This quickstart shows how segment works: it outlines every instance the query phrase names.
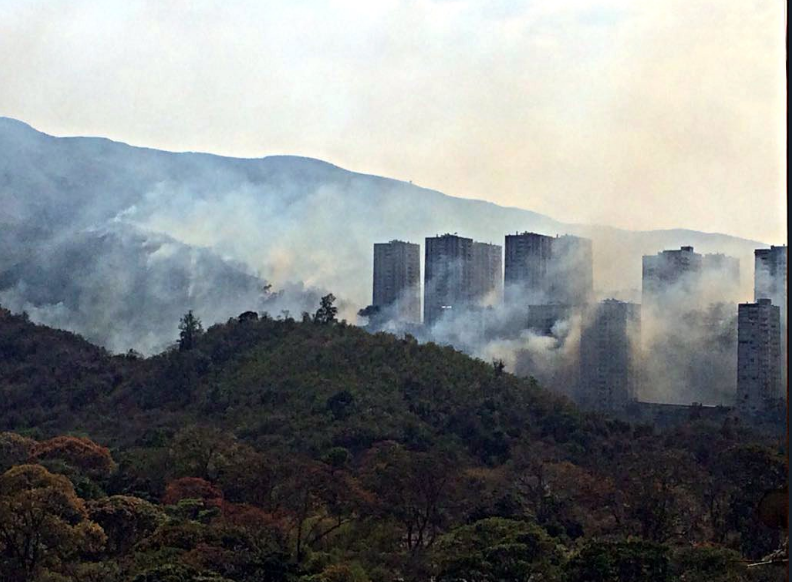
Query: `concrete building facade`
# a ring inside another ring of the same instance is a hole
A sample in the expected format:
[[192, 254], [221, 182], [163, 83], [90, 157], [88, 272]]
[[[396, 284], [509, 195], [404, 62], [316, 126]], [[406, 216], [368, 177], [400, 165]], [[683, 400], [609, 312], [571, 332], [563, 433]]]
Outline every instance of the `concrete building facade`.
[[470, 302], [473, 296], [472, 291], [473, 239], [450, 234], [426, 238], [425, 243], [424, 309], [424, 325], [434, 325], [447, 311], [461, 308]]
[[782, 246], [773, 246], [769, 249], [755, 249], [754, 301], [761, 299], [770, 299], [772, 303], [780, 308], [782, 324], [786, 323], [787, 305], [787, 264], [788, 258], [786, 245]]
[[[773, 246], [769, 249], [756, 249], [754, 253], [755, 257], [755, 271], [754, 300], [765, 298], [773, 299], [786, 297], [787, 279], [787, 245]], [[780, 302], [773, 303], [780, 306]]]
[[684, 246], [677, 250], [665, 250], [654, 255], [644, 255], [642, 262], [642, 303], [649, 303], [662, 300], [666, 294], [673, 290], [687, 294], [697, 293], [703, 264], [703, 256], [695, 252], [693, 246]]
[[553, 276], [550, 287], [550, 293], [553, 301], [575, 305], [582, 305], [588, 303], [593, 295], [593, 242], [589, 239], [568, 235], [563, 235], [555, 238], [552, 244]]
[[622, 410], [636, 399], [638, 371], [637, 349], [640, 341], [640, 305], [609, 299], [595, 305], [583, 325], [580, 340], [580, 380], [578, 396], [581, 405], [591, 409], [605, 411], [617, 411]]
[[740, 304], [738, 308], [738, 355], [736, 408], [743, 413], [757, 414], [770, 410], [782, 396], [781, 387], [780, 330], [780, 308], [772, 303], [769, 298], [760, 298], [757, 302]]
[[504, 275], [505, 295], [505, 300], [508, 305], [537, 304], [545, 303], [545, 284], [552, 255], [551, 248], [553, 237], [529, 232], [505, 236], [505, 271]]
[[491, 299], [490, 303], [499, 303], [502, 292], [502, 246], [476, 242], [469, 238], [461, 237], [455, 234], [445, 234], [440, 236], [426, 238], [425, 255], [424, 300], [424, 324], [433, 325], [445, 314], [455, 309], [477, 307]]
[[763, 299], [770, 299], [773, 304], [778, 306], [780, 311], [780, 355], [781, 379], [782, 385], [786, 386], [788, 374], [788, 306], [787, 285], [788, 262], [787, 246], [773, 246], [769, 249], [755, 249], [754, 302]]
[[484, 301], [492, 306], [502, 303], [503, 293], [503, 248], [499, 245], [478, 242], [474, 242], [472, 248], [473, 262], [471, 279], [473, 300]]
[[393, 240], [387, 243], [374, 243], [373, 286], [373, 299], [372, 304], [389, 318], [409, 323], [421, 323], [420, 284], [420, 245], [397, 240]]
[[528, 232], [505, 236], [505, 299], [508, 305], [523, 306], [555, 302], [576, 305], [587, 303], [593, 292], [593, 243], [588, 239], [567, 235], [554, 237]]
[[566, 304], [554, 303], [549, 304], [530, 305], [528, 309], [527, 328], [540, 335], [549, 336], [554, 336], [553, 330], [557, 322], [569, 320], [573, 315], [579, 311], [578, 307]]

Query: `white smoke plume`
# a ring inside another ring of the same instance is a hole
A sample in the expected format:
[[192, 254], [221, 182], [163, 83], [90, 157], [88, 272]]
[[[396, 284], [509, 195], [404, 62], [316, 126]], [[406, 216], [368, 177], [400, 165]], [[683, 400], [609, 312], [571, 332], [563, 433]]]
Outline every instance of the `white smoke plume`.
[[[737, 304], [742, 292], [731, 273], [720, 268], [707, 268], [694, 282], [685, 278], [664, 289], [661, 303], [641, 305], [640, 338], [631, 338], [636, 365], [636, 396], [640, 401], [686, 404], [697, 403], [731, 405], [736, 388]], [[542, 309], [537, 304], [553, 304], [555, 297], [539, 293], [517, 306], [498, 302], [493, 306], [490, 300], [456, 307], [447, 311], [438, 322], [428, 328], [402, 324], [385, 309], [374, 322], [361, 317], [362, 324], [394, 333], [410, 333], [420, 340], [450, 345], [488, 362], [499, 360], [513, 373], [536, 378], [544, 387], [580, 401], [580, 340], [582, 331], [591, 320], [595, 303], [572, 307], [555, 304], [560, 315], [552, 324], [546, 325], [531, 317]]]

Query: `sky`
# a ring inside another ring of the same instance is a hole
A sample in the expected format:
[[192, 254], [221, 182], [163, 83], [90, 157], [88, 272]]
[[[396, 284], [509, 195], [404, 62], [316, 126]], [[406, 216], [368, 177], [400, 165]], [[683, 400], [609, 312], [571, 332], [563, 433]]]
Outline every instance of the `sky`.
[[318, 157], [348, 169], [402, 179], [449, 194], [534, 210], [566, 222], [596, 223], [634, 229], [685, 228], [736, 235], [775, 244], [786, 242], [786, 172], [785, 3], [780, 0], [383, 0], [344, 1], [292, 0], [0, 0], [0, 115], [19, 119], [51, 135], [99, 135], [131, 144], [178, 151], [202, 151], [242, 157], [288, 154]]

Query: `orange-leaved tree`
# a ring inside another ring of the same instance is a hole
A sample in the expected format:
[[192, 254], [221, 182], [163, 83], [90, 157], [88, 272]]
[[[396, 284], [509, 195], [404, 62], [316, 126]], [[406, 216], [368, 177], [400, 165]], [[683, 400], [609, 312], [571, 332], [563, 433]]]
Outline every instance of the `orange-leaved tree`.
[[89, 520], [83, 501], [78, 498], [70, 481], [65, 476], [53, 474], [40, 465], [17, 465], [0, 476], [0, 569], [10, 580], [25, 582], [36, 579], [42, 572], [62, 570], [80, 557], [99, 551], [105, 542], [105, 535], [101, 527]]
[[85, 437], [59, 436], [39, 443], [33, 448], [32, 455], [33, 459], [39, 462], [50, 460], [59, 460], [76, 469], [81, 473], [94, 479], [106, 477], [116, 468], [108, 448], [100, 445]]

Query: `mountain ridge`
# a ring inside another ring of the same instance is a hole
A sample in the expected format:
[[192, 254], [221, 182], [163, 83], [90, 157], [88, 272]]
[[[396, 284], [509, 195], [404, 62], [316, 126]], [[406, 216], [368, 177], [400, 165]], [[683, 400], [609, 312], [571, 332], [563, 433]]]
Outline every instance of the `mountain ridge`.
[[[331, 291], [343, 300], [342, 314], [350, 320], [370, 301], [372, 243], [395, 239], [421, 241], [424, 237], [449, 232], [501, 244], [506, 233], [528, 231], [586, 236], [594, 240], [595, 287], [602, 296], [624, 296], [640, 288], [641, 256], [684, 245], [694, 245], [699, 252], [724, 252], [743, 260], [743, 297], [750, 299], [753, 250], [766, 244], [719, 233], [706, 233], [685, 229], [631, 231], [609, 226], [569, 224], [526, 209], [501, 206], [489, 201], [456, 197], [396, 179], [350, 171], [323, 160], [302, 156], [278, 155], [255, 158], [234, 158], [199, 152], [171, 152], [130, 145], [100, 137], [52, 137], [20, 121], [0, 117], [0, 202], [4, 211], [0, 217], [0, 303], [15, 310], [39, 314], [37, 320], [83, 333], [84, 312], [64, 319], [65, 291], [50, 284], [67, 276], [58, 260], [47, 261], [47, 275], [30, 279], [8, 276], [13, 267], [36, 256], [60, 257], [57, 247], [75, 240], [84, 242], [88, 233], [103, 229], [134, 229], [138, 237], [165, 236], [190, 249], [205, 249], [218, 258], [201, 262], [218, 270], [207, 273], [185, 258], [175, 269], [216, 282], [221, 286], [212, 297], [250, 297], [248, 285], [223, 287], [215, 272], [239, 272], [238, 281], [250, 275], [278, 290], [290, 289], [289, 309], [312, 305], [319, 293]], [[161, 265], [135, 247], [107, 255], [81, 244], [77, 263], [96, 266], [93, 279], [105, 284], [108, 276], [158, 288], [162, 280]], [[146, 323], [140, 327], [157, 330], [163, 312], [173, 321], [161, 340], [172, 337], [178, 317], [170, 300], [154, 292], [151, 303], [135, 304]], [[228, 301], [228, 307], [207, 304], [186, 288], [172, 291], [184, 300], [183, 308], [213, 314], [209, 324], [237, 314], [238, 301]], [[89, 332], [88, 337], [118, 350], [123, 342]], [[113, 288], [120, 301], [136, 301], [132, 287]], [[157, 343], [134, 341], [130, 346], [150, 353]], [[46, 295], [50, 304], [33, 300]], [[113, 257], [109, 267], [99, 262]], [[120, 329], [133, 323], [122, 320]]]
[[493, 206], [500, 209], [524, 212], [557, 222], [568, 227], [612, 229], [622, 232], [639, 233], [691, 233], [702, 235], [722, 236], [760, 245], [768, 245], [769, 243], [718, 231], [704, 231], [688, 228], [631, 229], [604, 224], [576, 222], [568, 223], [547, 215], [523, 207], [501, 204], [480, 198], [457, 197], [437, 189], [418, 185], [410, 181], [397, 178], [353, 170], [316, 157], [297, 154], [273, 154], [252, 157], [224, 155], [211, 152], [191, 150], [170, 150], [132, 144], [127, 142], [101, 136], [81, 135], [58, 136], [44, 132], [23, 121], [10, 117], [0, 116], [0, 123], [7, 122], [19, 125], [37, 134], [59, 140], [98, 140], [135, 149], [166, 154], [200, 156], [239, 161], [266, 161], [291, 160], [307, 162], [351, 174], [358, 177], [400, 183], [430, 193], [459, 200]]

